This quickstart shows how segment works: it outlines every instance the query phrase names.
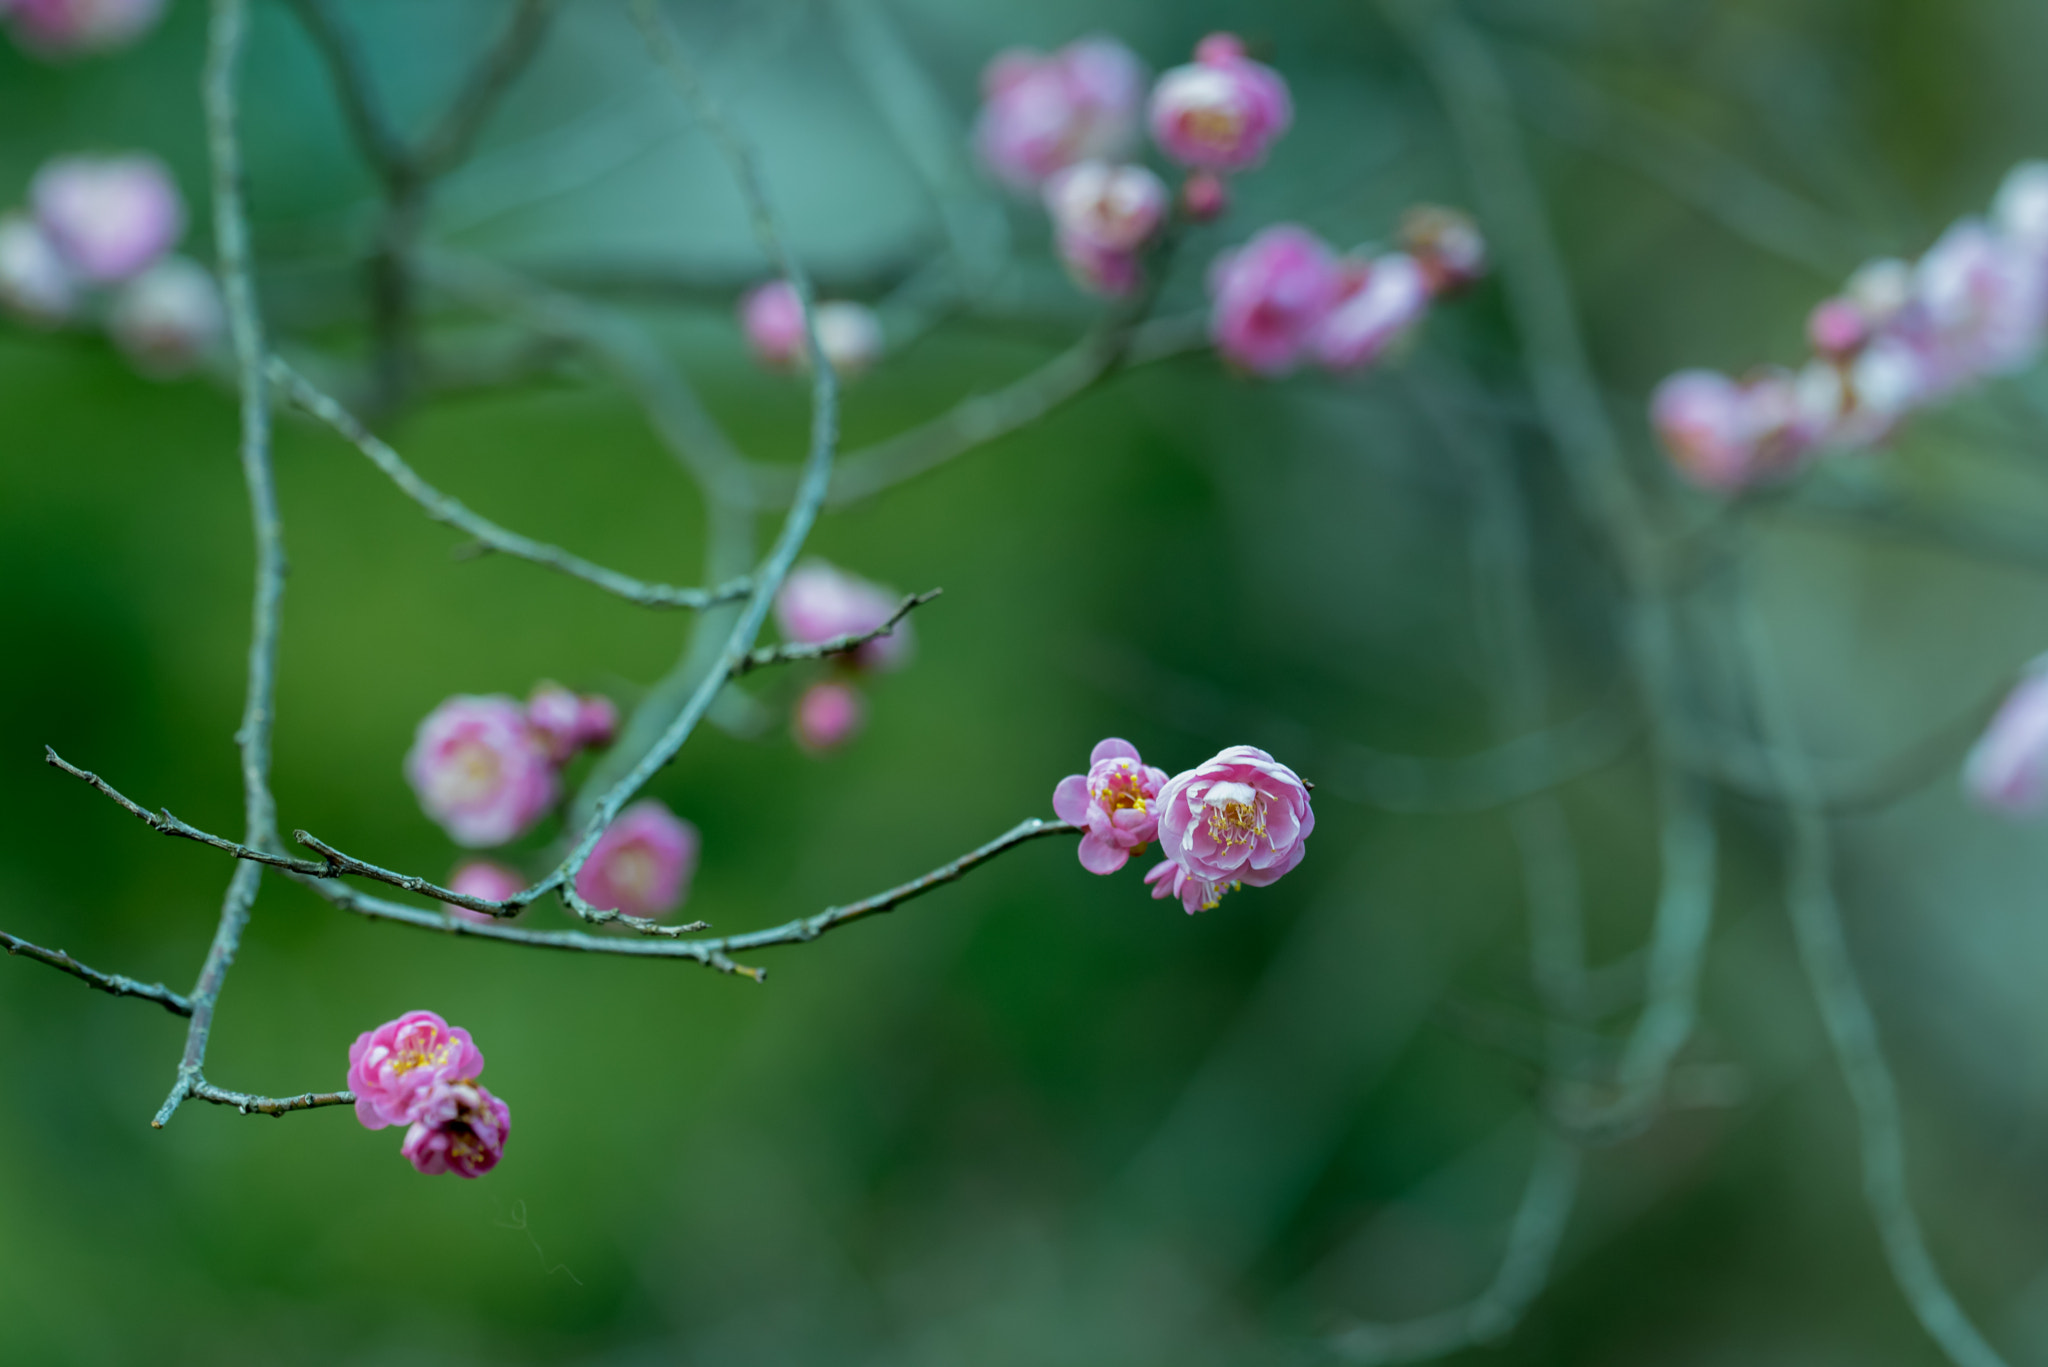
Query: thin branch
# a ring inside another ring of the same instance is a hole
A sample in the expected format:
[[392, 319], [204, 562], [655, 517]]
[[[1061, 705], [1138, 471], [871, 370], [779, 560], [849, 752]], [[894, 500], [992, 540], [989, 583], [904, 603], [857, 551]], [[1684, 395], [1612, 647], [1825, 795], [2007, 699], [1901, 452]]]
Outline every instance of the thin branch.
[[243, 1115], [262, 1114], [278, 1117], [290, 1112], [328, 1106], [352, 1105], [356, 1099], [353, 1092], [309, 1093], [283, 1098], [272, 1098], [225, 1090], [200, 1078], [195, 1080], [189, 1092], [191, 1098], [234, 1107]]
[[147, 984], [123, 975], [103, 973], [74, 959], [62, 950], [49, 950], [0, 930], [0, 945], [10, 955], [22, 955], [71, 975], [100, 990], [116, 996], [125, 996], [154, 1001], [175, 1015], [190, 1017], [193, 1009], [190, 1000], [159, 983]]
[[657, 6], [648, 0], [633, 9], [651, 50], [730, 163], [762, 250], [797, 293], [813, 375], [811, 439], [797, 496], [720, 653], [719, 664], [705, 675], [672, 723], [634, 767], [599, 798], [579, 840], [557, 871], [562, 899], [575, 913], [593, 922], [616, 918], [616, 911], [592, 907], [574, 891], [576, 876], [617, 813], [682, 747], [740, 662], [751, 652], [773, 600], [808, 535], [829, 488], [837, 444], [838, 380], [817, 336], [815, 302], [807, 272], [784, 245], [777, 216], [752, 151], [727, 122], [689, 64]]
[[470, 921], [364, 894], [342, 883], [297, 875], [297, 879], [330, 903], [360, 915], [460, 936], [534, 947], [645, 958], [689, 959], [724, 972], [765, 980], [765, 970], [737, 964], [729, 956], [730, 952], [806, 943], [838, 926], [888, 911], [952, 881], [1007, 850], [1048, 836], [1080, 833], [1081, 827], [1032, 817], [997, 838], [925, 874], [870, 897], [765, 929], [731, 936], [700, 939], [610, 937], [579, 931], [546, 931]]
[[158, 832], [212, 847], [242, 859], [316, 877], [331, 876], [333, 871], [321, 863], [275, 854], [235, 842], [191, 826], [165, 810], [154, 813], [129, 799], [94, 773], [71, 764], [46, 745], [46, 763], [85, 782]]
[[[245, 843], [254, 850], [276, 844], [275, 805], [268, 782], [278, 629], [285, 567], [281, 525], [270, 466], [270, 403], [263, 366], [266, 347], [255, 297], [245, 205], [235, 86], [246, 31], [246, 0], [213, 0], [203, 89], [212, 177], [213, 216], [220, 274], [239, 381], [241, 417], [241, 458], [257, 548], [246, 701], [237, 735], [245, 796]], [[231, 878], [216, 931], [191, 998], [191, 1023], [175, 1083], [152, 1124], [165, 1125], [200, 1076], [218, 996], [241, 939], [260, 881], [259, 865], [242, 862]]]
[[596, 564], [556, 546], [534, 540], [499, 526], [422, 479], [392, 448], [366, 429], [358, 419], [280, 358], [272, 356], [268, 365], [271, 377], [294, 404], [331, 427], [355, 447], [434, 520], [457, 528], [473, 537], [483, 548], [535, 563], [582, 580], [626, 600], [648, 607], [701, 609], [744, 597], [750, 585], [743, 579], [709, 589], [679, 587], [640, 580]]
[[1478, 1296], [1455, 1309], [1400, 1323], [1356, 1323], [1339, 1332], [1330, 1342], [1334, 1350], [1348, 1360], [1366, 1364], [1388, 1364], [1426, 1361], [1476, 1345], [1497, 1342], [1511, 1332], [1546, 1282], [1570, 1211], [1576, 1200], [1581, 1163], [1578, 1147], [1553, 1131], [1543, 1131], [1525, 1188], [1509, 1231], [1506, 1250], [1492, 1283]]
[[425, 181], [435, 180], [466, 160], [490, 115], [514, 79], [526, 68], [537, 52], [556, 8], [556, 0], [523, 0], [496, 42], [476, 64], [464, 85], [439, 122], [418, 144], [411, 156], [414, 174]]
[[860, 633], [846, 633], [818, 642], [756, 648], [738, 662], [731, 671], [735, 679], [763, 667], [805, 660], [811, 660], [850, 653], [865, 645], [893, 634], [895, 627], [915, 609], [941, 596], [943, 590], [936, 588], [925, 592], [906, 596], [886, 621], [874, 628]]
[[387, 187], [409, 175], [409, 155], [373, 97], [370, 79], [358, 48], [342, 29], [324, 0], [289, 0], [292, 7], [328, 69], [331, 83], [351, 132], [372, 168]]
[[1853, 1103], [1858, 1121], [1866, 1198], [1893, 1276], [1920, 1324], [1957, 1367], [2006, 1367], [1950, 1292], [1930, 1254], [1909, 1191], [1898, 1089], [1884, 1056], [1875, 1019], [1853, 966], [1833, 886], [1830, 835], [1814, 781], [1804, 762], [1801, 738], [1770, 636], [1752, 592], [1744, 590], [1735, 608], [1758, 710], [1778, 784], [1785, 797], [1791, 840], [1785, 863], [1786, 897], [1801, 961]]

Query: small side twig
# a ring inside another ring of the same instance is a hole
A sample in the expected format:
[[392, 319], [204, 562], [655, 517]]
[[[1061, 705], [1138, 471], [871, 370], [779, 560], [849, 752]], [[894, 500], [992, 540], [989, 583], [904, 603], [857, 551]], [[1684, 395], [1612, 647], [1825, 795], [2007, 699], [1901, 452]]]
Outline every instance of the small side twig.
[[875, 628], [860, 633], [846, 633], [818, 642], [756, 648], [734, 665], [730, 677], [737, 678], [762, 667], [846, 654], [874, 641], [891, 635], [896, 627], [909, 613], [941, 596], [943, 589], [935, 589], [906, 596], [887, 620]]
[[85, 782], [158, 832], [215, 848], [241, 859], [315, 877], [331, 876], [334, 871], [321, 863], [274, 854], [203, 831], [177, 818], [167, 810], [153, 813], [125, 796], [93, 772], [82, 769], [66, 761], [51, 748], [46, 746], [46, 763]]
[[132, 997], [156, 1002], [174, 1015], [190, 1017], [193, 1009], [189, 999], [159, 983], [145, 984], [124, 975], [106, 973], [79, 962], [63, 951], [46, 949], [0, 930], [0, 945], [10, 955], [20, 955], [53, 967], [111, 995]]
[[349, 441], [436, 521], [455, 527], [473, 536], [475, 546], [539, 564], [584, 581], [627, 600], [646, 607], [702, 609], [744, 597], [751, 585], [745, 578], [712, 588], [677, 587], [633, 578], [553, 546], [505, 529], [424, 480], [390, 446], [371, 433], [353, 414], [277, 356], [269, 359], [269, 375], [292, 402]]
[[308, 1093], [282, 1098], [265, 1097], [218, 1088], [201, 1077], [194, 1080], [188, 1094], [191, 1098], [236, 1108], [242, 1115], [261, 1114], [279, 1117], [289, 1112], [338, 1105], [352, 1105], [356, 1099], [353, 1093], [345, 1090], [331, 1093]]

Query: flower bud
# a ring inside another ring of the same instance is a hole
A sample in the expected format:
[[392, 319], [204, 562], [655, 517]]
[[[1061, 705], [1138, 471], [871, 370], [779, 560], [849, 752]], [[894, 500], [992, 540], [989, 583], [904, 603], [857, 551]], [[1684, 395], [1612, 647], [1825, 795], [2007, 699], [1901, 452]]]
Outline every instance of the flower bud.
[[1408, 333], [1427, 313], [1432, 295], [1427, 273], [1415, 259], [1403, 253], [1391, 253], [1369, 261], [1350, 257], [1338, 264], [1339, 282], [1335, 300], [1315, 335], [1315, 357], [1321, 365], [1338, 372], [1361, 370], [1375, 363], [1389, 347]]
[[27, 322], [50, 327], [70, 319], [76, 307], [78, 287], [71, 271], [40, 227], [25, 214], [11, 213], [0, 217], [0, 305]]
[[169, 377], [191, 369], [215, 347], [225, 331], [225, 317], [220, 294], [211, 273], [190, 258], [174, 255], [161, 260], [124, 285], [112, 302], [108, 325], [113, 339], [139, 370], [154, 377]]
[[[460, 863], [452, 873], [447, 886], [451, 891], [478, 899], [503, 902], [525, 888], [525, 880], [518, 872], [496, 862], [473, 858]], [[452, 903], [443, 903], [444, 910], [454, 917], [480, 924], [492, 924], [510, 917], [495, 917], [488, 913]]]
[[0, 18], [4, 18], [23, 47], [44, 57], [56, 58], [102, 52], [125, 46], [152, 28], [160, 17], [166, 0], [0, 0]]
[[1180, 194], [1181, 209], [1191, 221], [1198, 223], [1210, 222], [1222, 216], [1229, 209], [1230, 197], [1227, 184], [1221, 176], [1209, 171], [1197, 171], [1191, 173], [1183, 183]]
[[866, 707], [861, 694], [846, 683], [824, 681], [812, 685], [799, 698], [792, 716], [792, 733], [799, 746], [809, 753], [822, 754], [843, 745], [855, 736], [864, 724]]
[[743, 334], [758, 360], [771, 369], [789, 369], [801, 363], [805, 354], [805, 338], [801, 305], [794, 287], [784, 280], [774, 280], [761, 285], [748, 292], [740, 302], [739, 313]]
[[69, 156], [50, 160], [36, 173], [29, 191], [39, 224], [73, 272], [95, 283], [114, 283], [134, 277], [153, 263], [174, 245], [184, 229], [184, 209], [181, 197], [163, 162], [145, 152], [113, 156]]
[[1399, 236], [1406, 253], [1419, 265], [1431, 295], [1453, 294], [1469, 287], [1484, 276], [1488, 267], [1486, 243], [1472, 217], [1460, 211], [1437, 205], [1418, 205], [1404, 215]]
[[835, 373], [842, 378], [851, 379], [870, 369], [880, 358], [885, 347], [880, 322], [871, 308], [856, 302], [834, 301], [819, 305], [815, 312], [819, 345]]
[[1248, 370], [1270, 376], [1286, 373], [1310, 352], [1341, 285], [1333, 254], [1317, 237], [1297, 225], [1281, 224], [1266, 228], [1239, 249], [1219, 256], [1208, 275], [1212, 304], [1210, 336], [1224, 358]]

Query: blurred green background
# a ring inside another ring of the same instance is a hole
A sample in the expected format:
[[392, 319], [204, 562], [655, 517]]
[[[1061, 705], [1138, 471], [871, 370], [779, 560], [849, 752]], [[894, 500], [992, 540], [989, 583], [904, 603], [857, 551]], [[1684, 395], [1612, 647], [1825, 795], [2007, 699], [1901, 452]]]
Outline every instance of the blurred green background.
[[[1049, 419], [820, 524], [814, 550], [872, 579], [947, 593], [919, 616], [915, 666], [875, 683], [870, 729], [827, 761], [796, 752], [779, 722], [800, 677], [760, 680], [775, 722], [752, 739], [706, 730], [652, 787], [706, 837], [690, 911], [730, 930], [774, 923], [908, 878], [1036, 812], [1106, 733], [1179, 770], [1234, 742], [1263, 744], [1317, 782], [1318, 827], [1299, 872], [1193, 919], [1044, 841], [890, 916], [763, 956], [765, 988], [680, 965], [517, 950], [358, 921], [268, 879], [217, 1019], [208, 1076], [272, 1094], [340, 1086], [354, 1034], [414, 1006], [469, 1027], [517, 1121], [504, 1164], [480, 1182], [423, 1179], [341, 1108], [270, 1121], [194, 1104], [155, 1133], [183, 1024], [17, 959], [0, 964], [0, 1353], [5, 1363], [1214, 1364], [1323, 1362], [1327, 1330], [1448, 1307], [1487, 1283], [1530, 1157], [1541, 1042], [1512, 847], [1500, 814], [1405, 815], [1368, 804], [1358, 748], [1450, 757], [1495, 740], [1470, 594], [1471, 493], [1418, 405], [1446, 401], [1525, 495], [1559, 720], [1625, 697], [1601, 559], [1564, 499], [1497, 285], [1438, 313], [1406, 362], [1355, 382], [1246, 383], [1199, 353], [1122, 378]], [[1888, 756], [1931, 753], [1836, 823], [1845, 917], [1906, 1098], [1913, 1181], [1935, 1254], [1986, 1331], [2017, 1363], [2048, 1359], [2048, 856], [2039, 834], [1965, 809], [1954, 764], [1983, 703], [2048, 640], [2047, 384], [2031, 375], [1920, 423], [1896, 450], [1829, 472], [1755, 516], [1760, 575], [1824, 774], [1892, 773]], [[1670, 488], [1642, 426], [1643, 395], [1672, 368], [1795, 359], [1805, 310], [1868, 253], [1918, 250], [2048, 141], [2048, 8], [2015, 0], [1649, 0], [1557, 6], [1502, 0], [1465, 10], [1504, 67], [1616, 422], [1644, 481], [1704, 526], [1712, 510]], [[229, 397], [213, 384], [142, 381], [97, 339], [0, 332], [0, 926], [113, 971], [189, 985], [229, 871], [213, 852], [163, 840], [40, 761], [43, 744], [201, 827], [233, 830], [250, 548]], [[1892, 1286], [1861, 1203], [1852, 1116], [1793, 957], [1776, 886], [1778, 812], [1725, 792], [1723, 875], [1702, 1020], [1671, 1109], [1643, 1136], [1594, 1152], [1550, 1288], [1489, 1360], [1505, 1363], [1936, 1363]], [[456, 856], [399, 776], [413, 726], [442, 696], [560, 680], [630, 702], [674, 662], [688, 628], [520, 563], [452, 559], [453, 540], [331, 435], [286, 419], [276, 455], [290, 556], [275, 765], [282, 819], [386, 864], [438, 875]], [[992, 51], [1113, 31], [1162, 68], [1213, 27], [1242, 30], [1294, 83], [1299, 122], [1226, 219], [1186, 246], [1166, 309], [1198, 307], [1206, 257], [1281, 216], [1345, 242], [1380, 238], [1413, 200], [1473, 201], [1440, 105], [1412, 52], [1372, 6], [1303, 0], [887, 0], [886, 10], [963, 124]], [[739, 282], [758, 269], [725, 169], [671, 105], [617, 7], [576, 2], [436, 208], [434, 241], [549, 269], [684, 270]], [[592, 369], [426, 402], [387, 429], [418, 468], [489, 515], [636, 573], [693, 583], [703, 549], [698, 500], [627, 394]], [[848, 61], [836, 5], [746, 0], [676, 13], [765, 159], [799, 249], [825, 277], [869, 275], [932, 249], [933, 206]], [[371, 197], [313, 53], [282, 6], [258, 0], [246, 86], [255, 231], [274, 319], [288, 342], [348, 348], [354, 319], [323, 284], [363, 246]], [[166, 25], [130, 53], [57, 68], [0, 50], [0, 205], [55, 151], [149, 146], [175, 164], [206, 239], [197, 85], [204, 7], [177, 0]], [[1038, 364], [1093, 313], [1043, 265], [1043, 224], [1014, 212], [1022, 305], [922, 336], [849, 393], [849, 439], [880, 437]], [[1595, 954], [1625, 987], [1656, 883], [1656, 841], [1640, 753], [1565, 788]], [[725, 298], [678, 306], [621, 292], [754, 456], [796, 458], [806, 392], [744, 360]], [[491, 3], [369, 1], [346, 8], [400, 122], [428, 120], [502, 10]]]

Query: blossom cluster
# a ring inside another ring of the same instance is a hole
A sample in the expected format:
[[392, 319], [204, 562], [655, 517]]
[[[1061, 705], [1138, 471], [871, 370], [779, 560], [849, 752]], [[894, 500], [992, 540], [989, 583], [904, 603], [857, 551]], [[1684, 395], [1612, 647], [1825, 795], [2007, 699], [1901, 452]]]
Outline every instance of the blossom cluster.
[[477, 1082], [485, 1061], [466, 1030], [451, 1026], [435, 1012], [416, 1009], [359, 1036], [349, 1050], [348, 1080], [359, 1121], [367, 1128], [407, 1127], [400, 1153], [423, 1174], [476, 1178], [491, 1170], [501, 1160], [510, 1125], [508, 1106]]
[[[456, 695], [445, 700], [421, 722], [403, 768], [425, 811], [459, 844], [478, 849], [505, 844], [523, 835], [560, 802], [562, 768], [582, 750], [610, 745], [618, 728], [617, 708], [603, 695], [579, 695], [557, 684], [543, 681], [524, 704], [506, 695]], [[638, 916], [657, 916], [684, 902], [700, 849], [697, 830], [657, 800], [648, 798], [624, 810], [603, 835], [575, 879], [575, 892], [593, 905]], [[472, 859], [457, 865], [448, 885], [452, 891], [484, 900], [504, 901], [527, 885], [519, 872], [494, 860]], [[489, 923], [490, 915], [450, 904], [447, 911], [460, 918]]]
[[213, 276], [193, 259], [172, 253], [187, 220], [182, 197], [164, 164], [147, 153], [61, 156], [46, 163], [31, 180], [28, 209], [0, 213], [0, 306], [33, 325], [52, 327], [98, 320], [137, 367], [151, 376], [169, 376], [191, 368], [215, 346], [224, 331], [224, 312]]
[[[801, 302], [793, 284], [779, 279], [759, 285], [742, 297], [738, 309], [741, 329], [755, 358], [768, 369], [787, 371], [801, 368], [809, 360]], [[819, 302], [814, 315], [819, 345], [835, 374], [844, 379], [854, 378], [871, 368], [880, 358], [885, 344], [880, 322], [873, 310], [861, 303], [841, 300]]]
[[1361, 250], [1341, 255], [1304, 227], [1281, 223], [1262, 230], [1242, 247], [1220, 255], [1210, 269], [1211, 338], [1224, 358], [1255, 374], [1277, 377], [1308, 361], [1338, 374], [1372, 367], [1423, 320], [1436, 298], [1462, 290], [1482, 276], [1487, 265], [1484, 241], [1471, 219], [1453, 209], [1419, 205], [1403, 219], [1400, 250]]
[[1136, 748], [1120, 738], [1107, 738], [1093, 747], [1088, 772], [1068, 776], [1055, 787], [1052, 805], [1060, 819], [1084, 830], [1077, 855], [1084, 869], [1099, 875], [1113, 874], [1158, 839], [1164, 858], [1144, 876], [1155, 899], [1178, 898], [1187, 913], [1214, 909], [1227, 892], [1273, 883], [1300, 863], [1315, 823], [1308, 787], [1293, 770], [1255, 746], [1231, 746], [1195, 768], [1170, 777], [1162, 769], [1144, 764]]
[[2040, 353], [2048, 320], [2048, 161], [2017, 165], [2006, 177], [1987, 218], [1967, 217], [1955, 223], [1917, 261], [1889, 258], [1868, 262], [1852, 275], [1841, 293], [1815, 305], [1806, 328], [1813, 355], [1798, 371], [1764, 366], [1738, 379], [1706, 369], [1683, 370], [1662, 381], [1651, 401], [1651, 420], [1677, 472], [1701, 487], [1724, 492], [1790, 476], [1818, 453], [1864, 449], [1884, 440], [1913, 412], [1945, 400], [1974, 384], [2030, 366]]
[[[891, 591], [814, 557], [796, 566], [787, 577], [773, 605], [780, 633], [793, 644], [815, 644], [877, 630], [896, 612], [901, 598]], [[811, 684], [800, 696], [792, 713], [792, 732], [799, 746], [813, 754], [823, 754], [851, 740], [865, 721], [866, 703], [853, 682], [862, 676], [902, 668], [914, 649], [914, 635], [908, 619], [899, 621], [889, 633], [830, 659], [834, 676]]]
[[42, 57], [55, 59], [105, 52], [128, 45], [147, 33], [159, 21], [166, 0], [0, 0], [0, 19], [23, 48]]

